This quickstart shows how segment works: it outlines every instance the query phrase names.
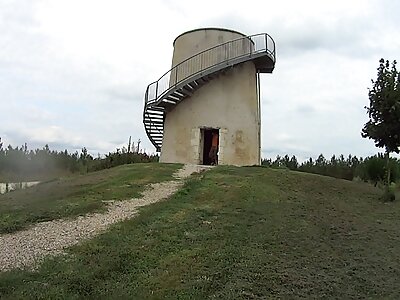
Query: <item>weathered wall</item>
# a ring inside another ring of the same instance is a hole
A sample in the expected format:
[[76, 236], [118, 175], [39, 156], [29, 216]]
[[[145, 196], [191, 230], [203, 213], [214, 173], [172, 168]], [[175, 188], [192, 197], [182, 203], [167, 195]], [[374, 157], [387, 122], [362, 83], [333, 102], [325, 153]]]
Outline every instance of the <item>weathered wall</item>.
[[174, 66], [197, 53], [223, 43], [236, 39], [244, 37], [245, 35], [234, 31], [213, 29], [198, 29], [200, 30], [191, 31], [184, 33], [176, 38], [174, 42], [174, 50], [172, 62], [172, 66]]
[[[256, 70], [253, 62], [247, 62], [231, 69], [227, 72], [218, 76], [197, 90], [192, 96], [187, 98], [165, 115], [164, 134], [160, 162], [200, 163], [200, 128], [209, 127], [220, 129], [219, 164], [246, 165], [260, 164], [259, 150], [260, 144], [258, 133], [260, 129], [259, 124], [258, 99], [256, 85]], [[177, 38], [175, 45], [173, 64], [182, 60], [202, 50], [235, 38], [242, 37], [238, 32], [220, 31], [214, 29], [196, 31], [185, 34]]]
[[[179, 65], [178, 68], [172, 70], [169, 82], [170, 86], [207, 67], [213, 66], [226, 60], [226, 59], [233, 58], [250, 53], [250, 49], [254, 48], [253, 44], [250, 39], [243, 39], [245, 36], [237, 32], [225, 30], [209, 29], [201, 29], [199, 30], [191, 31], [183, 34], [177, 37], [174, 42], [174, 50], [172, 62], [172, 66], [176, 66]], [[221, 45], [199, 56], [192, 58], [192, 56], [217, 45]], [[229, 41], [231, 41], [231, 44], [223, 44]]]

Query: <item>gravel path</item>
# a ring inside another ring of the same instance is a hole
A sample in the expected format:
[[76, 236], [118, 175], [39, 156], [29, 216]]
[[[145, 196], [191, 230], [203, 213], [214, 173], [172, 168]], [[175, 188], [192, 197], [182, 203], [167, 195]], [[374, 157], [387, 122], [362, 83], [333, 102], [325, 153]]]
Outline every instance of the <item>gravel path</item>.
[[16, 268], [21, 268], [32, 267], [38, 262], [48, 255], [57, 255], [63, 253], [63, 249], [76, 244], [82, 240], [93, 237], [104, 231], [112, 224], [132, 217], [137, 214], [139, 207], [154, 203], [169, 197], [177, 191], [183, 184], [183, 179], [187, 178], [191, 174], [205, 169], [205, 167], [196, 165], [186, 165], [173, 174], [174, 180], [160, 183], [150, 184], [142, 194], [142, 198], [112, 202], [109, 203], [108, 210], [104, 213], [97, 213], [84, 215], [72, 220], [65, 220], [63, 219], [40, 223], [33, 226], [26, 230], [0, 236], [0, 272]]

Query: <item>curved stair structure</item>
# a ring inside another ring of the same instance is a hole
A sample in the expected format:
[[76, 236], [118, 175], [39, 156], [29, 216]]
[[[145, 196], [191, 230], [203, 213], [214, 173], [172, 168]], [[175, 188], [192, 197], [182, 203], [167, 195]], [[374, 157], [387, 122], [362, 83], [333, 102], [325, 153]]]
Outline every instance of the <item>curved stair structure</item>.
[[190, 57], [176, 65], [162, 76], [156, 81], [148, 85], [145, 94], [145, 102], [143, 116], [143, 121], [146, 133], [152, 143], [155, 147], [157, 152], [161, 151], [164, 129], [164, 124], [165, 114], [172, 109], [187, 97], [191, 96], [195, 91], [218, 75], [225, 72], [236, 65], [249, 61], [253, 61], [258, 73], [272, 73], [275, 65], [275, 42], [267, 33], [255, 34], [257, 35], [246, 36], [223, 43], [200, 52]]

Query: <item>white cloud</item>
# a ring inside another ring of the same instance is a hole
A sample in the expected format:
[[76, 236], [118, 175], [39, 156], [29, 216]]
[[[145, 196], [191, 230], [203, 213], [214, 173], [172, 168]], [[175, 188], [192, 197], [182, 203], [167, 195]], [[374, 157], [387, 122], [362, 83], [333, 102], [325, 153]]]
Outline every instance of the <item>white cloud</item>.
[[244, 6], [242, 1], [202, 1], [195, 9], [187, 1], [177, 0], [143, 2], [95, 0], [80, 1], [76, 0], [5, 0], [0, 2], [0, 136], [15, 145], [25, 143], [40, 146], [49, 143], [58, 148], [78, 149], [85, 146], [95, 152], [105, 153], [125, 144], [130, 135], [136, 140], [141, 138], [143, 147], [153, 152], [153, 148], [147, 139], [141, 122], [144, 91], [147, 85], [155, 80], [170, 68], [173, 40], [178, 34], [194, 28], [215, 26], [231, 28], [249, 34], [268, 31], [277, 43], [277, 65], [273, 74], [262, 76], [262, 133], [263, 155], [268, 156], [287, 153], [305, 157], [323, 152], [327, 156], [336, 153], [367, 155], [376, 152], [372, 142], [361, 138], [360, 131], [366, 120], [364, 106], [368, 104], [367, 89], [370, 85], [370, 79], [375, 77], [379, 58], [397, 59], [400, 40], [398, 12], [400, 7], [396, 1], [361, 0], [351, 1], [269, 1], [259, 0]]

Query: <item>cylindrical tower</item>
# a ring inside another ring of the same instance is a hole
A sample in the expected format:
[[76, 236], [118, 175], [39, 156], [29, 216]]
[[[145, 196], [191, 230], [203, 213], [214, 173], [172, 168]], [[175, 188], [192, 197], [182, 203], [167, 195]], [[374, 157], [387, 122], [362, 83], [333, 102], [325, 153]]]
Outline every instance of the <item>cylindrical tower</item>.
[[[235, 31], [216, 28], [204, 28], [186, 32], [180, 35], [175, 39], [171, 71], [165, 75], [168, 85], [165, 91], [160, 91], [161, 96], [157, 95], [157, 90], [161, 84], [161, 78], [154, 88], [156, 92], [155, 98], [159, 97], [158, 107], [162, 107], [163, 117], [163, 134], [160, 161], [170, 163], [212, 164], [213, 160], [211, 152], [213, 147], [217, 149], [217, 160], [219, 164], [242, 165], [260, 165], [260, 118], [258, 72], [272, 72], [275, 60], [274, 53], [268, 51], [268, 41], [273, 43], [269, 36], [265, 35], [254, 39]], [[264, 50], [269, 56], [259, 54], [260, 43], [264, 45]]]

